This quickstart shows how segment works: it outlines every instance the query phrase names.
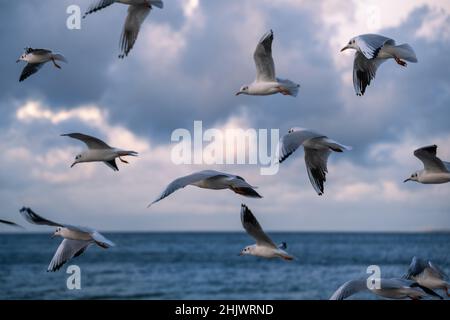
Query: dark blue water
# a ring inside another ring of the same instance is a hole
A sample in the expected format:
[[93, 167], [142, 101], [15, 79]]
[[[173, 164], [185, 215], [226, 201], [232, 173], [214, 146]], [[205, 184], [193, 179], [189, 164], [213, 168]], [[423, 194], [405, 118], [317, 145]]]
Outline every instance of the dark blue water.
[[[345, 281], [365, 275], [367, 265], [380, 265], [383, 277], [399, 276], [404, 273], [413, 255], [423, 256], [433, 260], [449, 274], [450, 268], [450, 234], [356, 234], [322, 233], [271, 233], [272, 238], [278, 242], [285, 241], [289, 244], [288, 251], [297, 257], [297, 261], [265, 260], [252, 257], [241, 257], [237, 255], [243, 246], [253, 242], [245, 233], [114, 233], [106, 235], [118, 245], [114, 248], [106, 250], [91, 246], [82, 256], [74, 259], [56, 273], [47, 273], [46, 269], [60, 241], [45, 234], [30, 234], [22, 235], [6, 234], [0, 235], [0, 299], [328, 299], [335, 289]], [[66, 286], [66, 266], [74, 263], [81, 268], [81, 290], [68, 290]], [[363, 294], [355, 298], [373, 298], [367, 294]]]

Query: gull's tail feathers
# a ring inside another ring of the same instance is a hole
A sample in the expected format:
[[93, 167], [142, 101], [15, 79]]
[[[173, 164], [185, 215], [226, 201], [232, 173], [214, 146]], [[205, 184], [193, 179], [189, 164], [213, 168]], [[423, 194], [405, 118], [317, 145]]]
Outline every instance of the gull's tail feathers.
[[277, 81], [285, 87], [289, 92], [291, 96], [296, 97], [298, 94], [300, 86], [299, 84], [295, 83], [292, 81], [287, 79], [283, 79], [277, 78]]
[[54, 60], [61, 61], [63, 62], [68, 63], [67, 59], [61, 54], [53, 54], [52, 56]]
[[157, 7], [161, 9], [163, 9], [164, 5], [163, 1], [159, 0], [151, 0], [150, 3], [150, 5]]
[[336, 152], [341, 152], [353, 150], [351, 146], [347, 146], [333, 140], [328, 138], [323, 139], [323, 140], [328, 147], [332, 150]]
[[418, 60], [414, 51], [410, 45], [408, 44], [402, 44], [397, 46], [393, 47], [393, 52], [397, 57], [397, 58], [408, 61], [413, 63], [417, 63], [419, 61]]

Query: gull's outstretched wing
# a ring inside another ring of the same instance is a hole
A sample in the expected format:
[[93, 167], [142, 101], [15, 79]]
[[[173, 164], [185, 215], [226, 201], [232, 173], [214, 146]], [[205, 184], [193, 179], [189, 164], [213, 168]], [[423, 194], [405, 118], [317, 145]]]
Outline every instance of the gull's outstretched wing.
[[355, 280], [352, 280], [345, 283], [338, 288], [333, 294], [330, 298], [330, 300], [343, 300], [359, 292], [363, 291], [368, 290], [367, 285], [367, 280], [365, 279], [359, 279]]
[[130, 5], [128, 10], [128, 14], [126, 19], [121, 37], [120, 45], [122, 53], [118, 58], [123, 58], [129, 54], [134, 45], [139, 33], [140, 28], [143, 22], [150, 12], [152, 7], [147, 4], [141, 4], [139, 5]]
[[68, 134], [63, 134], [60, 136], [67, 136], [81, 141], [85, 143], [89, 149], [110, 149], [112, 148], [103, 141], [97, 138], [87, 135], [80, 133], [70, 133]]
[[424, 169], [429, 171], [444, 172], [448, 172], [446, 165], [436, 156], [437, 152], [437, 145], [431, 145], [433, 146], [428, 146], [420, 148], [414, 151], [414, 155], [420, 160], [422, 161], [424, 165]]
[[149, 205], [149, 208], [153, 204], [163, 199], [176, 191], [181, 188], [183, 188], [193, 183], [198, 182], [205, 179], [214, 178], [221, 178], [219, 177], [226, 178], [231, 176], [229, 175], [212, 170], [206, 170], [197, 172], [177, 179], [170, 183], [158, 198]]
[[71, 259], [80, 255], [87, 249], [89, 245], [93, 243], [92, 241], [78, 240], [74, 240], [64, 239], [59, 246], [56, 251], [48, 267], [47, 272], [53, 272], [59, 270], [65, 263]]
[[37, 214], [29, 208], [25, 207], [24, 207], [20, 210], [20, 214], [24, 217], [25, 220], [32, 224], [41, 225], [53, 226], [60, 227], [64, 227], [64, 225], [44, 218]]
[[24, 68], [22, 72], [20, 77], [19, 82], [21, 82], [28, 78], [30, 76], [39, 71], [39, 69], [46, 63], [28, 63]]
[[242, 204], [241, 207], [241, 221], [244, 228], [248, 234], [256, 240], [257, 245], [265, 246], [273, 248], [278, 248], [274, 243], [267, 235], [263, 230], [259, 223], [253, 214], [246, 205]]
[[369, 86], [372, 80], [375, 78], [378, 67], [386, 60], [382, 59], [367, 59], [364, 55], [357, 51], [354, 58], [353, 77], [353, 83], [356, 95], [361, 96], [365, 93], [367, 86]]
[[104, 161], [104, 163], [114, 171], [119, 171], [119, 169], [116, 163], [115, 159], [108, 161]]
[[272, 55], [273, 31], [271, 30], [262, 37], [257, 46], [254, 53], [254, 59], [256, 67], [256, 82], [269, 81], [276, 81], [275, 71], [275, 67]]
[[325, 137], [325, 136], [315, 132], [309, 130], [303, 129], [299, 129], [289, 133], [283, 136], [280, 141], [278, 148], [278, 159], [280, 164], [284, 161], [294, 152], [307, 140], [320, 137]]
[[13, 222], [1, 219], [0, 218], [0, 223], [3, 224], [19, 228], [22, 228], [23, 230], [23, 227]]
[[376, 58], [381, 48], [387, 43], [391, 45], [395, 45], [395, 40], [380, 35], [374, 34], [365, 34], [358, 36], [355, 40], [357, 45], [360, 49], [362, 54], [368, 59], [372, 59]]
[[327, 165], [328, 158], [331, 152], [331, 149], [321, 149], [319, 150], [305, 147], [305, 161], [308, 174], [311, 183], [318, 195], [322, 195], [324, 191], [324, 182], [326, 181]]
[[83, 16], [83, 18], [90, 14], [100, 10], [109, 6], [116, 2], [116, 0], [100, 0], [90, 6]]

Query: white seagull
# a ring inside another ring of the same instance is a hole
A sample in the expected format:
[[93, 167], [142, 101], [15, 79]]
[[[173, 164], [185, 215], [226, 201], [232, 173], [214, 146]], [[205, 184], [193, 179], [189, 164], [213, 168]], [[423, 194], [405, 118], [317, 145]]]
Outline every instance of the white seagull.
[[435, 145], [420, 148], [414, 151], [414, 155], [420, 160], [424, 163], [424, 169], [416, 172], [411, 175], [408, 179], [404, 180], [404, 182], [413, 181], [424, 184], [440, 184], [450, 182], [450, 163], [442, 161], [436, 156], [437, 152], [437, 146]]
[[351, 150], [352, 148], [339, 143], [322, 134], [307, 129], [299, 128], [291, 128], [288, 133], [281, 138], [278, 151], [279, 164], [284, 161], [303, 144], [305, 155], [305, 161], [308, 174], [311, 183], [318, 195], [322, 195], [324, 191], [324, 182], [326, 181], [327, 165], [328, 158], [332, 151], [337, 152], [342, 152], [345, 150]]
[[247, 233], [256, 240], [256, 244], [247, 246], [240, 252], [240, 256], [246, 255], [250, 255], [255, 256], [266, 258], [281, 258], [290, 261], [294, 259], [294, 257], [288, 254], [285, 250], [288, 246], [284, 242], [278, 246], [269, 238], [262, 228], [257, 220], [248, 207], [244, 203], [241, 206], [241, 218], [242, 224]]
[[61, 69], [60, 65], [55, 62], [58, 61], [62, 61], [67, 63], [66, 59], [62, 54], [54, 53], [50, 50], [45, 49], [41, 49], [25, 48], [25, 51], [19, 58], [16, 62], [24, 61], [28, 63], [24, 68], [22, 72], [20, 77], [19, 82], [23, 81], [33, 74], [37, 72], [46, 62], [52, 61], [54, 66], [59, 69]]
[[201, 188], [214, 190], [229, 189], [236, 193], [247, 197], [262, 198], [254, 189], [257, 188], [247, 183], [244, 178], [234, 175], [220, 172], [213, 170], [204, 170], [179, 178], [170, 183], [158, 198], [149, 205], [148, 207], [168, 196], [179, 189], [191, 185]]
[[256, 66], [256, 80], [251, 84], [242, 86], [236, 95], [244, 94], [251, 95], [270, 95], [280, 93], [284, 95], [297, 96], [300, 85], [289, 80], [276, 78], [275, 67], [274, 61], [272, 55], [272, 50], [273, 32], [271, 29], [270, 32], [266, 33], [259, 42], [254, 53], [254, 59]]
[[401, 66], [406, 67], [407, 65], [404, 60], [415, 63], [418, 62], [415, 52], [409, 44], [396, 45], [395, 40], [376, 34], [364, 34], [352, 38], [346, 46], [340, 50], [355, 49], [356, 51], [354, 59], [353, 78], [353, 82], [355, 91], [358, 96], [364, 95], [366, 87], [370, 85], [371, 81], [375, 78], [376, 72], [379, 66], [388, 59], [393, 59]]
[[406, 299], [419, 300], [429, 296], [433, 296], [441, 299], [443, 298], [430, 289], [424, 287], [416, 282], [405, 279], [396, 278], [386, 279], [380, 278], [379, 288], [374, 287], [369, 287], [367, 283], [367, 279], [362, 278], [360, 279], [352, 280], [345, 283], [335, 291], [329, 300], [343, 300], [351, 296], [360, 292], [367, 291], [379, 296], [390, 299]]
[[121, 3], [129, 6], [127, 15], [123, 29], [120, 42], [120, 47], [122, 52], [118, 57], [122, 59], [127, 56], [133, 47], [138, 36], [139, 31], [142, 24], [154, 6], [163, 9], [163, 1], [159, 0], [99, 0], [98, 2], [90, 6], [88, 10], [84, 15], [83, 18], [92, 13], [116, 3]]
[[415, 257], [414, 256], [407, 272], [404, 277], [404, 278], [415, 281], [421, 285], [427, 288], [432, 289], [440, 289], [444, 290], [447, 296], [450, 297], [449, 288], [450, 290], [450, 284], [448, 275], [441, 269], [430, 261], [428, 261]]
[[96, 230], [86, 227], [72, 226], [58, 223], [45, 219], [34, 212], [29, 208], [24, 207], [20, 211], [21, 215], [30, 223], [38, 225], [47, 225], [57, 227], [52, 237], [59, 236], [64, 238], [54, 255], [48, 267], [47, 272], [53, 272], [59, 270], [66, 262], [75, 257], [79, 256], [92, 244], [96, 244], [102, 248], [106, 249], [116, 245], [106, 238]]
[[79, 133], [71, 133], [67, 134], [63, 134], [60, 136], [67, 136], [72, 138], [77, 139], [83, 142], [87, 145], [88, 148], [89, 149], [77, 155], [74, 162], [71, 167], [75, 166], [77, 163], [88, 162], [95, 162], [99, 161], [103, 162], [108, 166], [115, 171], [119, 171], [115, 159], [118, 157], [120, 161], [124, 163], [129, 163], [127, 161], [122, 159], [121, 157], [126, 156], [136, 156], [139, 154], [137, 152], [124, 150], [111, 147], [101, 140], [97, 138], [87, 135]]

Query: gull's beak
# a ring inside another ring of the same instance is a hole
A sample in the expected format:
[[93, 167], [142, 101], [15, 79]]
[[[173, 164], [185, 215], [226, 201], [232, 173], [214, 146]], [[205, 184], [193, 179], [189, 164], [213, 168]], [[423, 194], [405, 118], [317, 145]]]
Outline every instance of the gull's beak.
[[237, 96], [243, 93], [240, 91], [236, 93], [235, 96]]
[[56, 237], [56, 234], [52, 234], [51, 237], [52, 239]]
[[74, 162], [70, 167], [72, 168], [73, 167], [78, 163], [76, 162]]
[[19, 59], [15, 62], [18, 63], [22, 60]]
[[342, 52], [346, 50], [349, 49], [349, 46], [346, 46], [344, 47], [339, 51]]
[[241, 253], [239, 253], [238, 256], [243, 256], [243, 254]]
[[405, 183], [409, 181], [411, 181], [411, 179], [409, 178], [403, 181]]

